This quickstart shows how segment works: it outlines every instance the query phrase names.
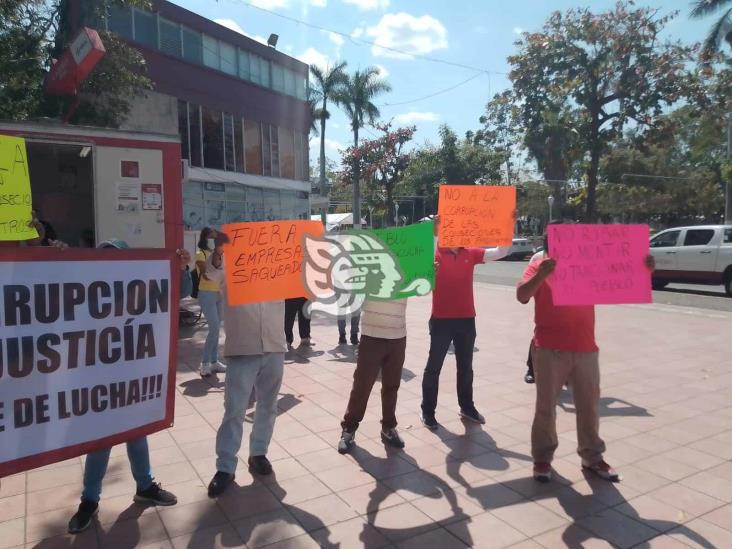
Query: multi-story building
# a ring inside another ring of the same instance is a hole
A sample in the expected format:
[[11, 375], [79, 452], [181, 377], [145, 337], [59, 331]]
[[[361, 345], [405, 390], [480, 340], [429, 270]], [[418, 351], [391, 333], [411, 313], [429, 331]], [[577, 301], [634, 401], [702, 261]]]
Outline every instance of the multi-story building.
[[114, 7], [99, 21], [86, 16], [92, 0], [73, 0], [72, 18], [79, 25], [92, 26], [115, 33], [139, 50], [145, 58], [147, 75], [153, 82], [155, 90], [136, 100], [123, 129], [179, 134], [185, 167], [182, 193], [184, 228], [189, 231], [231, 222], [282, 219], [307, 219], [309, 215], [309, 146], [310, 110], [307, 102], [308, 66], [300, 61], [167, 1], [153, 0], [152, 11]]

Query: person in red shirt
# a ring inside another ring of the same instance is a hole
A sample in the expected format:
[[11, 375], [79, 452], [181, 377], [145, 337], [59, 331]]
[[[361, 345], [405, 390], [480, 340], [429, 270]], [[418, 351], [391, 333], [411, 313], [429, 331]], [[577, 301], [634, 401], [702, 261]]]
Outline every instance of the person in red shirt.
[[[597, 345], [595, 339], [595, 306], [557, 306], [553, 304], [552, 289], [547, 280], [556, 267], [556, 260], [549, 256], [548, 242], [545, 236], [544, 255], [532, 259], [517, 287], [517, 300], [524, 305], [534, 298], [535, 306], [535, 333], [531, 348], [536, 388], [536, 403], [531, 435], [532, 458], [534, 462], [533, 475], [538, 482], [549, 482], [552, 476], [551, 464], [558, 442], [556, 427], [556, 404], [563, 387], [567, 381], [572, 390], [576, 412], [578, 451], [582, 461], [582, 467], [604, 479], [615, 482], [619, 481], [619, 475], [603, 458], [605, 444], [599, 435], [599, 417], [600, 377]], [[645, 260], [646, 267], [652, 272], [655, 268], [654, 258], [649, 255]]]
[[[435, 430], [438, 426], [435, 415], [438, 395], [439, 377], [450, 343], [454, 344], [457, 367], [457, 391], [461, 417], [481, 424], [485, 424], [485, 418], [476, 410], [473, 399], [473, 375], [472, 362], [476, 335], [475, 320], [476, 315], [473, 292], [473, 277], [475, 265], [504, 258], [509, 252], [511, 247], [484, 248], [440, 248], [438, 243], [435, 255], [435, 284], [432, 294], [432, 314], [429, 322], [430, 338], [429, 354], [422, 381], [422, 422], [428, 429]], [[439, 216], [435, 216], [435, 236], [439, 233]]]

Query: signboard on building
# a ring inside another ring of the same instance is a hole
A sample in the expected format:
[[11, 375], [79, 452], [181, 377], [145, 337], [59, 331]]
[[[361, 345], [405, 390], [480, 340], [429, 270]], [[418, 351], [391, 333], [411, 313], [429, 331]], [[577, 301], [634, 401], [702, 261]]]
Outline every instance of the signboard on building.
[[76, 95], [81, 84], [91, 71], [107, 52], [96, 30], [84, 27], [72, 41], [60, 58], [52, 66], [45, 84], [45, 90], [48, 95], [56, 95], [61, 96]]

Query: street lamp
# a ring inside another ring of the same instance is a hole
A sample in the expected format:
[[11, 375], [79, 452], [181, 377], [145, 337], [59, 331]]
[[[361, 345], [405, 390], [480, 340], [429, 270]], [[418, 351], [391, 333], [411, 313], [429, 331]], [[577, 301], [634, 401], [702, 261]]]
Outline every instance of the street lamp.
[[554, 201], [555, 201], [554, 197], [550, 195], [548, 198], [549, 214], [549, 221], [551, 222], [553, 219], [553, 209]]
[[398, 227], [399, 225], [399, 213], [398, 215], [399, 209], [399, 203], [397, 202], [394, 203], [395, 212], [395, 216], [394, 220], [395, 222], [395, 226]]

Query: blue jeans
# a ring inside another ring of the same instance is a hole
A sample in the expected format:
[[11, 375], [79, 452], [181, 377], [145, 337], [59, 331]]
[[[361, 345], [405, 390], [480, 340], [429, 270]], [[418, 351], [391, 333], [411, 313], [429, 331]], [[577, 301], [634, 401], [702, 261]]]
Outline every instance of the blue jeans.
[[256, 405], [249, 446], [249, 456], [266, 455], [272, 435], [277, 414], [277, 399], [283, 376], [284, 353], [266, 353], [262, 355], [229, 357], [225, 386], [225, 413], [216, 437], [217, 471], [234, 474], [237, 464], [237, 454], [241, 446], [243, 434], [243, 424], [253, 388], [256, 395]]
[[219, 334], [223, 309], [223, 301], [220, 292], [201, 290], [198, 295], [199, 302], [202, 312], [208, 323], [208, 332], [203, 350], [202, 363], [215, 363], [218, 359]]
[[[359, 335], [360, 312], [358, 312], [350, 317], [350, 333], [351, 337], [355, 337]], [[346, 318], [339, 318], [338, 321], [339, 336], [345, 338], [346, 336]]]
[[[86, 458], [84, 473], [82, 499], [97, 503], [100, 499], [102, 484], [107, 468], [111, 451], [111, 447], [88, 454]], [[149, 488], [153, 483], [153, 479], [150, 462], [147, 438], [143, 437], [127, 442], [127, 452], [132, 473], [137, 485], [137, 491], [143, 491]]]

